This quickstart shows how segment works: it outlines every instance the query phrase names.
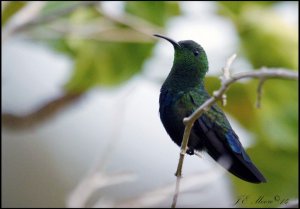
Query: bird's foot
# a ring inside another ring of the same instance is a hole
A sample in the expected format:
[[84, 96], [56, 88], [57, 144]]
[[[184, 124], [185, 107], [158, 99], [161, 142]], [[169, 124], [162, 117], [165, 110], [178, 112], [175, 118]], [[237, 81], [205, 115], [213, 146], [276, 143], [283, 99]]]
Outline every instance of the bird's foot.
[[194, 155], [194, 149], [192, 148], [188, 148], [186, 152], [186, 153], [190, 155]]
[[202, 155], [199, 153], [201, 152], [195, 151], [194, 154], [199, 157], [202, 158]]

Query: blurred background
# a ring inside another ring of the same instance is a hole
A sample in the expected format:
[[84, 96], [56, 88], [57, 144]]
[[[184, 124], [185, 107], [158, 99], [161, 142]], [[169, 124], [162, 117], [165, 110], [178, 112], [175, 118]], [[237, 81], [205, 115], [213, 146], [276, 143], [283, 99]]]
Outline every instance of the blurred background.
[[[2, 207], [170, 207], [176, 181], [175, 174], [180, 150], [171, 140], [161, 124], [158, 112], [159, 89], [171, 69], [173, 58], [173, 48], [168, 42], [152, 37], [154, 33], [163, 34], [177, 41], [191, 39], [201, 44], [206, 51], [210, 68], [206, 81], [206, 87], [210, 93], [219, 88], [221, 71], [228, 57], [234, 53], [238, 55], [232, 66], [232, 73], [255, 70], [264, 67], [275, 67], [298, 71], [298, 2], [281, 1], [257, 2], [88, 2], [14, 2], [2, 1], [2, 93]], [[298, 196], [298, 81], [278, 80], [267, 80], [263, 87], [263, 95], [260, 108], [255, 108], [258, 80], [247, 80], [233, 84], [227, 94], [228, 105], [223, 108], [251, 158], [267, 179], [268, 183], [256, 185], [245, 182], [224, 171], [204, 152], [201, 159], [195, 156], [186, 156], [183, 169], [183, 179], [177, 207], [279, 207], [296, 200]]]

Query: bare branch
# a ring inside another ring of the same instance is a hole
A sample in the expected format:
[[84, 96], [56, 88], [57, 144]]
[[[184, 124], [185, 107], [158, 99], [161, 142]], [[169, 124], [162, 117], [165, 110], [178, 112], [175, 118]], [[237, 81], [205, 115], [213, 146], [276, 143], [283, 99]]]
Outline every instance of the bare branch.
[[193, 114], [188, 117], [184, 119], [184, 124], [187, 125], [188, 123], [192, 123], [200, 117], [203, 112], [210, 108], [210, 106], [214, 104], [217, 100], [221, 99], [222, 94], [226, 92], [231, 84], [232, 84], [239, 80], [247, 78], [266, 79], [280, 78], [283, 79], [298, 80], [298, 73], [293, 71], [280, 69], [271, 69], [267, 70], [264, 69], [260, 70], [248, 72], [240, 73], [231, 76], [231, 78], [226, 80], [222, 85], [219, 90], [215, 91], [213, 94], [213, 96], [200, 106]]
[[33, 112], [26, 115], [18, 115], [7, 113], [3, 113], [2, 116], [2, 123], [5, 127], [13, 129], [19, 129], [32, 127], [49, 118], [55, 115], [64, 108], [71, 104], [72, 104], [79, 99], [80, 99], [83, 94], [84, 93], [67, 93], [65, 94], [52, 100], [41, 107], [37, 110]]
[[[257, 70], [248, 72], [240, 73], [230, 76], [229, 68], [235, 57], [234, 55], [228, 59], [227, 63], [224, 69], [224, 75], [221, 80], [222, 82], [221, 86], [219, 90], [213, 92], [213, 96], [207, 100], [199, 107], [188, 117], [183, 119], [183, 124], [184, 122], [185, 128], [181, 148], [179, 160], [176, 173], [178, 184], [180, 183], [180, 178], [182, 175], [182, 169], [184, 158], [187, 148], [189, 138], [191, 130], [195, 121], [204, 113], [202, 112], [208, 111], [211, 106], [218, 100], [222, 99], [222, 95], [227, 91], [230, 85], [242, 79], [249, 78], [253, 78], [260, 79], [259, 89], [259, 93], [265, 80], [269, 79], [278, 78], [283, 79], [298, 80], [298, 73], [296, 72], [284, 69], [277, 69], [273, 68], [268, 69], [264, 68], [260, 70]], [[174, 197], [174, 201], [177, 201], [178, 195], [178, 191], [175, 191]], [[176, 207], [176, 202], [172, 202], [172, 206]], [[262, 98], [259, 95], [259, 100]], [[179, 188], [179, 184], [176, 188]]]
[[[31, 2], [23, 9], [15, 15], [14, 21], [10, 21], [7, 27], [4, 28], [2, 42], [6, 40], [14, 34], [30, 30], [34, 27], [47, 23], [52, 22], [70, 13], [79, 8], [90, 6], [95, 6], [96, 10], [105, 18], [100, 18], [108, 21], [102, 21], [102, 24], [99, 24], [99, 21], [92, 24], [80, 26], [73, 26], [68, 23], [68, 27], [66, 27], [66, 23], [62, 22], [49, 28], [63, 35], [69, 34], [73, 38], [77, 38], [92, 39], [104, 41], [124, 42], [145, 43], [153, 43], [153, 38], [152, 34], [163, 30], [162, 28], [137, 16], [127, 13], [122, 14], [121, 16], [111, 15], [101, 8], [101, 3], [94, 1], [82, 1], [65, 8], [58, 9], [48, 14], [40, 15], [40, 12], [45, 4], [45, 2]], [[114, 24], [119, 24], [125, 25], [130, 29], [117, 27]], [[109, 22], [113, 24], [108, 23]]]
[[150, 36], [152, 40], [153, 38], [152, 34], [162, 32], [163, 30], [162, 28], [156, 25], [155, 25], [148, 21], [137, 16], [127, 13], [125, 13], [120, 16], [111, 15], [111, 14], [106, 12], [99, 6], [97, 6], [97, 11], [106, 18], [111, 21], [120, 24], [125, 25], [134, 30], [147, 36]]
[[[173, 192], [174, 188], [174, 184], [172, 183], [160, 187], [153, 190], [149, 192], [144, 193], [113, 205], [110, 207], [121, 208], [141, 208], [157, 206], [159, 204], [169, 199]], [[184, 178], [182, 178], [181, 182], [181, 186], [180, 188], [182, 193], [187, 193], [191, 191], [196, 185], [198, 189], [199, 188], [203, 188], [208, 185], [214, 182], [220, 178], [225, 174], [225, 170], [220, 167], [220, 166], [216, 165], [208, 170], [188, 175]], [[199, 194], [201, 195], [202, 190]]]
[[262, 91], [262, 87], [265, 81], [265, 78], [261, 78], [263, 79], [260, 79], [257, 90], [257, 96], [256, 107], [259, 108], [261, 107], [261, 101]]
[[230, 70], [230, 68], [237, 55], [235, 54], [234, 54], [230, 57], [229, 57], [224, 68], [221, 70], [223, 70], [222, 83], [229, 79], [231, 75]]
[[[68, 207], [74, 207], [79, 208], [86, 207], [88, 201], [93, 195], [97, 191], [104, 188], [103, 187], [135, 180], [136, 175], [132, 174], [125, 174], [121, 173], [117, 174], [109, 174], [105, 172], [106, 166], [113, 156], [115, 150], [119, 140], [120, 140], [120, 131], [116, 131], [114, 127], [113, 127], [110, 133], [109, 139], [109, 143], [102, 153], [99, 153], [99, 156], [94, 166], [93, 165], [85, 178], [80, 181], [80, 182], [68, 197], [67, 204]], [[127, 102], [126, 98], [132, 94], [132, 90], [136, 88], [136, 85], [134, 85], [121, 95], [116, 101], [114, 105], [115, 107], [114, 109], [115, 111], [111, 119], [112, 119], [115, 125], [120, 128], [124, 122], [124, 115]], [[111, 207], [110, 203], [105, 202], [102, 198], [97, 204], [104, 206]]]
[[[49, 14], [39, 17], [37, 16], [42, 7], [39, 7], [38, 2], [34, 2], [34, 6], [39, 8], [38, 9], [40, 10], [33, 15], [28, 14], [28, 13], [32, 13], [32, 11], [25, 8], [15, 15], [19, 16], [18, 20], [22, 19], [18, 23], [11, 26], [12, 27], [5, 28], [3, 33], [2, 42], [14, 34], [22, 31], [27, 30], [33, 27], [53, 21], [63, 16], [68, 14], [81, 7], [94, 5], [99, 3], [100, 2], [88, 1], [83, 1], [69, 7], [56, 10]], [[30, 18], [28, 18], [24, 21], [23, 22], [22, 18], [25, 15], [30, 16]], [[20, 12], [22, 12], [21, 14], [20, 16]]]
[[178, 176], [176, 180], [175, 192], [173, 197], [173, 201], [171, 207], [172, 208], [176, 208], [177, 201], [179, 194], [180, 181], [182, 177], [180, 176]]
[[[237, 55], [235, 54], [234, 54], [230, 57], [229, 57], [224, 68], [221, 70], [223, 70], [223, 74], [220, 78], [221, 80], [221, 84], [223, 84], [226, 80], [230, 79], [231, 74], [230, 69], [231, 66]], [[227, 102], [227, 98], [226, 94], [222, 94], [222, 105], [225, 106], [226, 106]]]
[[135, 174], [125, 173], [107, 174], [102, 171], [96, 171], [98, 172], [93, 172], [90, 174], [76, 186], [76, 188], [72, 191], [67, 200], [67, 207], [76, 208], [80, 208], [85, 207], [86, 203], [92, 194], [99, 189], [113, 185], [128, 182], [134, 181], [136, 178]]

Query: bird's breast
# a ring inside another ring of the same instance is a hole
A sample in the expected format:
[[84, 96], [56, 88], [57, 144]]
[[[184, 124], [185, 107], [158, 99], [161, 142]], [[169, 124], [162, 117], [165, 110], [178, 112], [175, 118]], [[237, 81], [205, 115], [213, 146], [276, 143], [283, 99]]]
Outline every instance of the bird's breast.
[[160, 97], [160, 117], [163, 124], [167, 132], [173, 140], [174, 141], [180, 146], [184, 129], [183, 119], [188, 116], [192, 113], [192, 111], [189, 104], [187, 103], [186, 98], [186, 94], [182, 92], [176, 92], [176, 93], [169, 91], [162, 91]]
[[175, 120], [180, 120], [182, 123], [183, 118], [188, 116], [192, 111], [192, 107], [189, 103], [187, 96], [184, 92], [180, 92], [174, 93], [170, 91], [166, 91], [168, 92], [161, 92], [160, 99], [160, 112], [161, 116], [171, 117]]

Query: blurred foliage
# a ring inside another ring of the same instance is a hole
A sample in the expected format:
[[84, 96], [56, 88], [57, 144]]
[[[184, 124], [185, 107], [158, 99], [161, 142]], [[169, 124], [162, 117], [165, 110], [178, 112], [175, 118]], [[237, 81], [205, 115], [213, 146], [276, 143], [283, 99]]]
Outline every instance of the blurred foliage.
[[[131, 78], [132, 76], [141, 71], [143, 63], [151, 54], [154, 42], [137, 43], [133, 42], [117, 42], [93, 39], [75, 39], [69, 36], [65, 36], [48, 42], [55, 49], [71, 56], [74, 60], [74, 70], [72, 76], [65, 86], [67, 91], [72, 92], [80, 92], [85, 91], [97, 85], [110, 86], [119, 84]], [[158, 26], [164, 26], [168, 18], [179, 14], [179, 7], [177, 3], [165, 2], [124, 2], [124, 12], [143, 19]], [[67, 21], [75, 25], [83, 25], [98, 20], [100, 21], [106, 18], [93, 7], [87, 7], [77, 10], [69, 15]], [[114, 23], [115, 32], [108, 34], [110, 36], [118, 36], [121, 40], [125, 29], [129, 29], [136, 33], [137, 32], [125, 25], [118, 23]], [[47, 10], [59, 7], [61, 3], [65, 6], [66, 2], [50, 2]], [[148, 35], [138, 34], [142, 37]], [[124, 35], [124, 40], [127, 38]]]
[[[233, 85], [227, 93], [228, 105], [223, 108], [233, 116], [248, 130], [253, 134], [256, 144], [247, 151], [251, 158], [267, 179], [267, 183], [257, 185], [244, 182], [232, 176], [237, 195], [248, 195], [251, 201], [247, 201], [239, 205], [242, 207], [276, 207], [280, 206], [280, 202], [273, 199], [277, 194], [282, 199], [287, 198], [289, 199], [298, 197], [298, 88], [298, 82], [276, 79], [266, 81], [263, 87], [263, 94], [260, 110], [255, 107], [257, 92], [258, 81], [252, 80], [245, 83], [237, 83]], [[234, 24], [240, 39], [242, 50], [245, 55], [254, 68], [269, 67], [280, 67], [294, 69], [298, 69], [298, 35], [297, 28], [287, 24], [282, 18], [274, 12], [273, 7], [279, 2], [218, 2], [219, 8], [219, 13], [230, 19]], [[219, 83], [218, 79], [209, 79], [206, 83], [211, 92], [215, 89], [219, 88]], [[264, 196], [264, 200], [273, 200], [270, 204], [254, 203], [261, 195]]]
[[[102, 13], [101, 9], [102, 2], [86, 2], [63, 2], [55, 1], [46, 3], [43, 8], [40, 15], [41, 17], [53, 14], [58, 11], [68, 11], [71, 7], [76, 7], [74, 10], [58, 17], [50, 17], [56, 20], [41, 24], [30, 30], [32, 37], [50, 46], [55, 50], [69, 56], [74, 62], [74, 68], [70, 77], [65, 86], [66, 93], [77, 93], [84, 92], [95, 86], [111, 86], [119, 84], [127, 80], [140, 71], [145, 60], [150, 57], [154, 44], [154, 39], [146, 26], [153, 26], [152, 30], [154, 34], [156, 28], [160, 29], [165, 25], [167, 20], [173, 16], [180, 14], [179, 4], [175, 2], [142, 2], [134, 1], [124, 2], [123, 15], [117, 16]], [[28, 3], [26, 2], [9, 2], [3, 10], [2, 21], [2, 25], [20, 9]]]
[[50, 14], [54, 11], [56, 10], [60, 10], [68, 8], [72, 5], [76, 5], [78, 3], [75, 1], [60, 1], [62, 2], [54, 1], [48, 1], [43, 8], [43, 12], [42, 10], [43, 15]]
[[[253, 1], [245, 2], [229, 2], [223, 1], [218, 3], [219, 7], [219, 13], [229, 18], [234, 24], [240, 37], [242, 50], [252, 64], [254, 68], [259, 68], [263, 66], [270, 67], [284, 67], [292, 69], [298, 69], [298, 29], [286, 23], [274, 10], [273, 6], [279, 3], [277, 2], [257, 2]], [[293, 2], [297, 5], [299, 2]]]
[[160, 26], [164, 26], [168, 19], [173, 16], [179, 14], [179, 5], [176, 3], [165, 2], [165, 3], [158, 1], [152, 2], [154, 1], [139, 2], [130, 1], [126, 3], [126, 11], [149, 21], [155, 24]]
[[5, 2], [1, 1], [2, 12], [1, 16], [2, 15], [1, 25], [4, 26], [11, 17], [21, 9], [25, 6], [26, 6], [26, 2], [20, 1], [12, 1], [8, 2], [8, 1]]

